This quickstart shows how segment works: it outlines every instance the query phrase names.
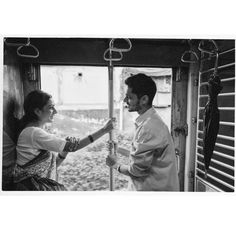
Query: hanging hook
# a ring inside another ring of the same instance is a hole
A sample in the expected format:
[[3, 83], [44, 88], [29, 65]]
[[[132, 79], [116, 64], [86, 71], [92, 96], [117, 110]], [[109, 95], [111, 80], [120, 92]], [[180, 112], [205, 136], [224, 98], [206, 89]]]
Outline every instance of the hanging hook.
[[127, 52], [131, 50], [132, 46], [131, 41], [129, 39], [123, 38], [123, 40], [125, 40], [128, 44], [128, 48], [124, 48], [114, 47], [116, 39], [117, 40], [118, 40], [117, 38], [113, 38], [113, 40], [112, 38], [109, 44], [109, 48], [113, 51], [120, 52]]
[[[182, 56], [181, 59], [182, 62], [189, 63], [197, 63], [199, 59], [197, 54], [192, 50], [187, 50], [189, 51], [185, 51]], [[190, 59], [185, 59], [186, 57], [186, 55], [190, 55]], [[192, 59], [191, 59], [191, 55], [192, 55], [196, 58]]]
[[[39, 56], [39, 52], [37, 48], [34, 45], [30, 44], [30, 38], [28, 38], [28, 40], [26, 44], [21, 46], [17, 48], [17, 55], [21, 57], [30, 58], [37, 58]], [[34, 50], [35, 54], [25, 54], [20, 51], [24, 49], [28, 49], [31, 48]]]
[[[198, 48], [200, 51], [205, 53], [213, 55], [217, 53], [218, 53], [219, 49], [215, 41], [213, 40], [203, 40], [201, 41], [200, 42]], [[212, 50], [204, 48], [204, 47], [203, 45], [205, 41], [209, 41], [210, 42], [214, 45], [214, 49]]]
[[[107, 48], [104, 53], [104, 56], [103, 57], [105, 61], [119, 61], [123, 59], [123, 54], [119, 51], [114, 51], [109, 48]], [[119, 53], [119, 57], [113, 57], [111, 56], [110, 58], [110, 52], [112, 55], [112, 52], [116, 52]], [[106, 56], [109, 55], [109, 57]]]
[[[192, 46], [191, 39], [188, 39], [188, 42], [190, 50], [186, 51], [182, 54], [181, 61], [187, 63], [197, 63], [199, 59], [198, 55], [197, 54], [197, 53], [192, 50]], [[189, 56], [189, 60], [188, 57], [186, 59], [187, 54]], [[193, 59], [191, 56], [192, 54], [194, 57]]]
[[215, 49], [210, 49], [212, 50], [204, 48], [203, 43], [204, 45], [204, 40], [202, 40], [199, 44], [198, 49], [202, 52], [209, 54], [211, 56], [216, 56], [216, 58], [214, 68], [214, 75], [216, 75], [218, 70], [218, 65], [219, 53], [219, 49], [215, 41], [213, 40], [206, 40], [213, 44], [214, 48]]

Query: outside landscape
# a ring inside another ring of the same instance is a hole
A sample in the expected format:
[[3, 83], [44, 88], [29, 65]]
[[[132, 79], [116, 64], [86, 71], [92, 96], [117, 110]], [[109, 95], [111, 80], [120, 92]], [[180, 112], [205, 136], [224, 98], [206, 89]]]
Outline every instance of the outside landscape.
[[[54, 119], [54, 123], [46, 127], [49, 131], [61, 137], [73, 136], [82, 138], [94, 132], [103, 126], [108, 117], [108, 73], [107, 68], [100, 67], [62, 66], [41, 66], [41, 76], [42, 80], [41, 89], [52, 95], [58, 112]], [[66, 159], [59, 168], [59, 180], [68, 190], [75, 191], [84, 191], [109, 190], [109, 168], [105, 165], [105, 160], [108, 154], [107, 143], [109, 137], [106, 135], [98, 140], [77, 152], [68, 154]], [[137, 113], [129, 113], [122, 102], [124, 97], [124, 86], [123, 82], [130, 74], [139, 72], [138, 68], [114, 68], [114, 115], [117, 121], [117, 125], [114, 133], [115, 141], [125, 149], [129, 150], [131, 143], [134, 128], [133, 121], [137, 117]], [[146, 74], [158, 75], [158, 81], [156, 81], [159, 92], [155, 98], [154, 105], [165, 122], [170, 128], [171, 96], [171, 69], [145, 69]], [[125, 190], [128, 183], [127, 177], [114, 171], [114, 186], [115, 190]], [[122, 155], [118, 154], [118, 158], [121, 163], [128, 164], [128, 158]], [[140, 72], [144, 71], [140, 68]]]

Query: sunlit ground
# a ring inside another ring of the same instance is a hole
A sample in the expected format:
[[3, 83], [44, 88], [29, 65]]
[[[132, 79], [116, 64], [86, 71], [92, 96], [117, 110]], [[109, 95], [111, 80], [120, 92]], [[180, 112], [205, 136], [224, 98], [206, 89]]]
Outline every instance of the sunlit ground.
[[[65, 185], [68, 190], [75, 191], [86, 191], [105, 190], [109, 190], [109, 168], [105, 165], [105, 160], [108, 154], [107, 143], [108, 139], [108, 135], [106, 135], [88, 146], [74, 153], [70, 153], [58, 169], [59, 178], [59, 182]], [[70, 136], [74, 136], [82, 138], [102, 127], [102, 123], [97, 120], [76, 119], [72, 117], [59, 115], [55, 119], [54, 123], [50, 130], [58, 135], [62, 137]], [[114, 171], [114, 182], [115, 190], [124, 190], [127, 186], [127, 177]], [[115, 138], [119, 144], [128, 148], [130, 147], [131, 139], [128, 135], [121, 134], [121, 132], [115, 131]], [[128, 164], [128, 160], [125, 156], [118, 155], [118, 158], [121, 163]]]

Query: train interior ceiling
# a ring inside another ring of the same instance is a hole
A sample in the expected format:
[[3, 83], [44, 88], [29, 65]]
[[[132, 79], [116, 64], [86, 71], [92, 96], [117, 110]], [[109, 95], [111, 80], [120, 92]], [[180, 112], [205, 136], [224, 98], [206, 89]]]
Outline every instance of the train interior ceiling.
[[[12, 140], [16, 140], [17, 124], [16, 120], [21, 118], [23, 114], [23, 105], [24, 97], [31, 91], [35, 89], [41, 89], [41, 73], [40, 66], [50, 65], [55, 66], [85, 66], [111, 68], [121, 67], [144, 68], [171, 68], [172, 72], [171, 103], [171, 120], [170, 131], [172, 135], [175, 147], [179, 174], [181, 191], [205, 191], [234, 192], [234, 167], [235, 87], [235, 39], [166, 39], [130, 38], [129, 40], [119, 39], [112, 41], [112, 46], [116, 49], [110, 55], [111, 39], [105, 38], [19, 38], [6, 37], [4, 41], [4, 66], [3, 89], [3, 130]], [[220, 77], [223, 88], [218, 96], [218, 106], [220, 113], [219, 129], [208, 173], [204, 172], [203, 133], [204, 129], [203, 125], [204, 109], [208, 100], [208, 91], [205, 86], [214, 72]], [[108, 52], [108, 57], [104, 60], [104, 52]], [[113, 61], [109, 60], [109, 56], [114, 57]], [[3, 173], [5, 165], [10, 165], [3, 162]], [[119, 49], [124, 49], [121, 54]], [[4, 155], [4, 143], [3, 145], [3, 157]], [[31, 56], [23, 56], [26, 54]]]

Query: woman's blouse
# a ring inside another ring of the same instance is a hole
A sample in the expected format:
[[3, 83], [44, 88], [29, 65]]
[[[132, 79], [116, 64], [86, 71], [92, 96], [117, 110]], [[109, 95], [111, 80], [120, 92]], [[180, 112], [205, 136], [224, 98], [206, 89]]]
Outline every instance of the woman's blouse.
[[47, 132], [41, 128], [37, 127], [26, 127], [20, 134], [18, 140], [16, 149], [17, 151], [17, 164], [19, 165], [23, 165], [25, 164], [36, 157], [41, 151], [42, 150], [46, 150], [56, 152], [62, 152], [65, 146], [66, 142], [66, 140], [58, 137], [53, 134], [51, 134]]

